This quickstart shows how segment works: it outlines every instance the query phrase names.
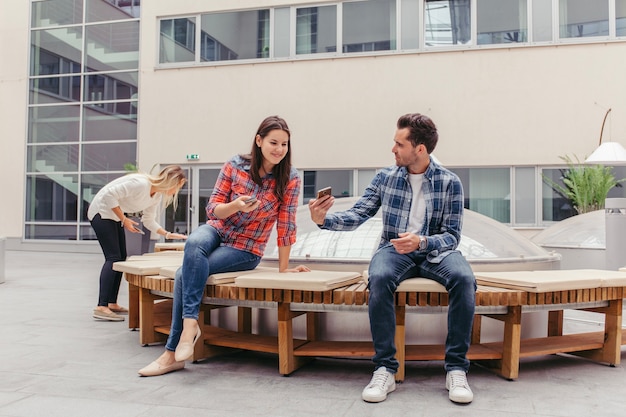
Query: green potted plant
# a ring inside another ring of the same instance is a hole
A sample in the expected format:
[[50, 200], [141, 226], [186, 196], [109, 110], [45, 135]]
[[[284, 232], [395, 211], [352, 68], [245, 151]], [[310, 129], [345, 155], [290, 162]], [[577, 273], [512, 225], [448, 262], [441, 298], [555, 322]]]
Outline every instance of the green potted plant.
[[596, 165], [586, 165], [582, 163], [575, 156], [575, 161], [567, 155], [559, 157], [568, 164], [566, 169], [561, 170], [563, 185], [562, 185], [543, 175], [543, 179], [553, 190], [569, 200], [578, 214], [581, 214], [597, 210], [603, 209], [607, 195], [611, 188], [616, 187], [621, 187], [621, 183], [626, 179], [616, 180], [611, 167]]

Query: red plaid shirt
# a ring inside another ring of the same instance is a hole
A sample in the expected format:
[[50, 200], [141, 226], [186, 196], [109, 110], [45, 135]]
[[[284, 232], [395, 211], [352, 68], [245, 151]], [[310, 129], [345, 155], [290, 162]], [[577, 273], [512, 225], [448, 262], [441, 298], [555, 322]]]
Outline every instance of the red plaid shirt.
[[[250, 252], [262, 257], [274, 223], [277, 228], [277, 246], [288, 246], [294, 244], [296, 240], [296, 225], [295, 220], [301, 182], [296, 169], [292, 167], [289, 181], [286, 188], [282, 204], [274, 194], [275, 180], [271, 174], [263, 178], [261, 188], [253, 182], [249, 173], [250, 164], [240, 156], [235, 156], [222, 167], [206, 209], [208, 219], [207, 223], [215, 228], [221, 236], [223, 245]], [[257, 209], [248, 213], [238, 212], [224, 219], [218, 219], [214, 213], [215, 207], [219, 204], [232, 201], [242, 195], [248, 195], [256, 197], [261, 203]]]

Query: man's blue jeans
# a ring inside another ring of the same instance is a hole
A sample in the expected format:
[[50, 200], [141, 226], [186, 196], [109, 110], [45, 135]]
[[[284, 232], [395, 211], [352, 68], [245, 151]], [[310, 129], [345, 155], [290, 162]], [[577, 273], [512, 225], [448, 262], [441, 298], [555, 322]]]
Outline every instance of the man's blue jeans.
[[396, 324], [394, 294], [398, 285], [407, 278], [420, 277], [432, 279], [443, 285], [447, 289], [449, 298], [448, 319], [448, 330], [445, 349], [445, 370], [469, 370], [469, 360], [465, 357], [470, 345], [474, 313], [476, 284], [474, 275], [468, 263], [459, 251], [454, 251], [442, 259], [440, 263], [432, 263], [426, 260], [426, 254], [416, 251], [409, 254], [399, 254], [392, 245], [379, 249], [373, 257], [369, 267], [369, 311], [370, 327], [374, 344], [375, 354], [373, 360], [376, 368], [384, 366], [392, 373], [397, 372], [399, 362], [395, 359], [396, 349], [394, 341]]
[[182, 331], [184, 318], [198, 319], [200, 306], [205, 286], [209, 275], [219, 273], [254, 269], [260, 263], [261, 257], [251, 253], [226, 246], [221, 246], [222, 241], [216, 229], [211, 226], [204, 224], [190, 234], [184, 248], [183, 265], [177, 270], [175, 278], [172, 318], [170, 333], [166, 345], [167, 350], [174, 351], [179, 342]]

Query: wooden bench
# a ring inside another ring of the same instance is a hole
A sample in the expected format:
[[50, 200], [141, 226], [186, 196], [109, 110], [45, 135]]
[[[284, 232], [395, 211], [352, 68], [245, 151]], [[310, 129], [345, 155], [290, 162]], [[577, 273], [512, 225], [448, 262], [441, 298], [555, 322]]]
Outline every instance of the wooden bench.
[[[626, 278], [625, 273], [612, 280], [581, 282], [583, 288], [541, 290], [506, 288], [480, 284], [476, 294], [476, 314], [468, 358], [473, 361], [484, 361], [505, 379], [516, 379], [519, 375], [519, 359], [525, 357], [558, 353], [572, 353], [611, 365], [619, 364], [623, 337], [622, 324], [622, 301], [626, 284], [614, 285], [616, 278]], [[368, 290], [364, 281], [328, 290], [309, 290], [278, 288], [246, 287], [233, 282], [207, 284], [199, 321], [203, 324], [204, 344], [197, 344], [193, 360], [211, 357], [233, 348], [273, 353], [279, 356], [279, 372], [287, 376], [314, 357], [371, 357], [374, 352], [371, 341], [338, 341], [319, 340], [319, 314], [334, 311], [367, 311]], [[130, 302], [130, 311], [139, 311], [136, 327], [140, 328], [140, 344], [163, 342], [169, 332], [173, 286], [173, 272], [178, 266], [162, 266], [169, 261], [159, 257], [160, 261], [134, 260], [145, 264], [132, 267], [129, 262], [116, 264], [116, 269], [123, 271], [129, 284], [129, 294], [136, 294], [136, 300]], [[444, 360], [444, 345], [406, 344], [406, 314], [428, 312], [447, 313], [448, 297], [443, 287], [431, 281], [418, 278], [406, 281], [396, 292], [396, 336], [397, 358], [400, 364], [396, 379], [401, 382], [405, 376], [405, 360]], [[604, 313], [605, 327], [603, 332], [563, 335], [563, 312], [566, 308]], [[528, 311], [548, 311], [548, 323], [545, 337], [521, 339], [521, 315]], [[252, 308], [277, 309], [277, 336], [252, 334]], [[211, 324], [210, 309], [237, 306], [237, 330], [227, 330]], [[504, 322], [502, 342], [481, 343], [482, 316]], [[298, 339], [293, 337], [293, 319], [302, 315], [306, 316], [306, 338]], [[556, 274], [596, 275], [606, 271], [546, 271], [548, 276]], [[478, 283], [495, 280], [487, 274], [477, 274]], [[506, 277], [508, 273], [496, 273], [496, 277]]]

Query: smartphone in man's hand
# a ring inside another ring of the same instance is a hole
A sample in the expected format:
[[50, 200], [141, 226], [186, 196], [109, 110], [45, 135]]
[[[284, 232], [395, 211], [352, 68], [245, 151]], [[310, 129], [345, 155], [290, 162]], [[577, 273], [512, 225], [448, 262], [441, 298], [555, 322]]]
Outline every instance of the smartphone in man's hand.
[[317, 199], [319, 199], [325, 196], [331, 196], [332, 194], [332, 187], [325, 187], [327, 188], [323, 188], [317, 191]]

